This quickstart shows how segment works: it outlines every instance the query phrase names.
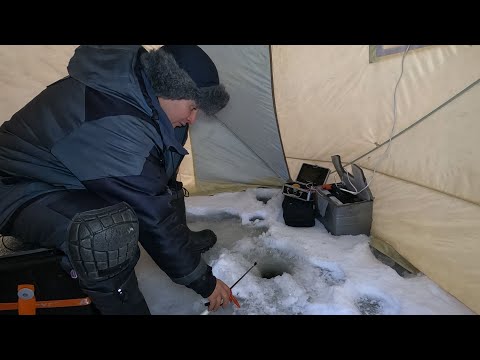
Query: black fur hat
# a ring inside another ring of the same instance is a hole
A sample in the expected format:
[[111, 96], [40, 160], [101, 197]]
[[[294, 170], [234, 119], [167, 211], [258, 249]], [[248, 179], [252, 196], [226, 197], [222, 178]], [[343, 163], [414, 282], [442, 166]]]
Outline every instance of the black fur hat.
[[143, 53], [141, 57], [142, 64], [155, 92], [156, 96], [174, 100], [183, 99], [194, 100], [199, 108], [203, 110], [207, 115], [214, 115], [227, 105], [230, 97], [224, 86], [220, 84], [217, 70], [215, 65], [208, 55], [197, 45], [166, 45], [158, 49]]

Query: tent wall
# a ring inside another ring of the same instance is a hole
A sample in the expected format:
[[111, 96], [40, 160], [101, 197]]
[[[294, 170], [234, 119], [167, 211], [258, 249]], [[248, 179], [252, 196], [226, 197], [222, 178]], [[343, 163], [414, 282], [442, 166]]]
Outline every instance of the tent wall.
[[208, 54], [217, 65], [220, 78], [230, 93], [230, 101], [227, 107], [213, 117], [208, 118], [201, 113], [198, 120], [203, 126], [193, 126], [190, 130], [196, 184], [227, 184], [236, 183], [253, 185], [280, 186], [290, 178], [280, 139], [273, 103], [271, 79], [270, 53], [269, 46], [251, 46], [201, 45], [202, 49]]
[[35, 45], [31, 46], [19, 45], [2, 45], [0, 48], [0, 92], [2, 95], [0, 98], [0, 124], [10, 119], [11, 116], [45, 88], [49, 84], [67, 75], [66, 67], [77, 46], [73, 45], [55, 46], [57, 45]]
[[[372, 187], [375, 196], [372, 235], [385, 241], [421, 271], [476, 312], [480, 313], [480, 220], [480, 161], [480, 146], [477, 138], [480, 131], [479, 112], [480, 46], [430, 46], [408, 52], [404, 60], [403, 74], [398, 86], [396, 97], [397, 115], [395, 135], [424, 118], [392, 141], [389, 156], [379, 163]], [[340, 154], [344, 163], [353, 161], [372, 150], [378, 149], [355, 162], [363, 168], [373, 170], [388, 146], [378, 146], [388, 140], [393, 124], [393, 98], [395, 86], [402, 70], [402, 53], [374, 63], [369, 63], [369, 46], [273, 46], [273, 63], [274, 86], [278, 118], [285, 152], [292, 176], [295, 177], [302, 162], [316, 163], [333, 168], [330, 162], [331, 155]], [[368, 180], [373, 173], [365, 171]]]

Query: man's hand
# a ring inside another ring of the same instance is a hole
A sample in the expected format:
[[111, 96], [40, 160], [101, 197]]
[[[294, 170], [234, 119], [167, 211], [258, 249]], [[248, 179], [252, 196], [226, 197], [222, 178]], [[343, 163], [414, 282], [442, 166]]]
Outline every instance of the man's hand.
[[216, 278], [216, 286], [212, 294], [208, 298], [210, 304], [208, 308], [209, 311], [216, 311], [221, 306], [225, 309], [230, 302], [230, 297], [231, 291], [229, 287], [222, 281]]

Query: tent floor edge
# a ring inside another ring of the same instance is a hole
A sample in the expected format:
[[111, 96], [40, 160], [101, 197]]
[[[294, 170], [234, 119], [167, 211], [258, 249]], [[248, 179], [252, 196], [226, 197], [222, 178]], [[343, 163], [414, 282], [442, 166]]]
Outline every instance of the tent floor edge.
[[420, 273], [420, 270], [419, 270], [395, 250], [392, 246], [388, 244], [384, 241], [378, 238], [372, 237], [369, 244], [371, 250], [375, 257], [381, 261], [385, 264], [393, 268], [400, 276], [405, 277], [405, 271], [413, 275], [416, 275]]

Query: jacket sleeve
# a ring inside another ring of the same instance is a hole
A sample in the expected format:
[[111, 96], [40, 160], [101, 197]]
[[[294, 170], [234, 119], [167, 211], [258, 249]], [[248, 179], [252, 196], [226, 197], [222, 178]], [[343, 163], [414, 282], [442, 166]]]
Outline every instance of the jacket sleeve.
[[178, 196], [176, 192], [168, 188], [163, 156], [157, 149], [154, 139], [155, 134], [149, 134], [139, 129], [137, 124], [128, 116], [117, 116], [114, 127], [106, 119], [85, 124], [54, 145], [52, 152], [82, 183], [86, 188], [112, 203], [127, 202], [136, 212], [140, 225], [140, 243], [160, 268], [175, 282], [191, 288], [206, 299], [213, 291], [217, 282], [211, 270], [198, 253], [192, 252], [188, 244], [188, 229], [181, 221], [172, 202]]

